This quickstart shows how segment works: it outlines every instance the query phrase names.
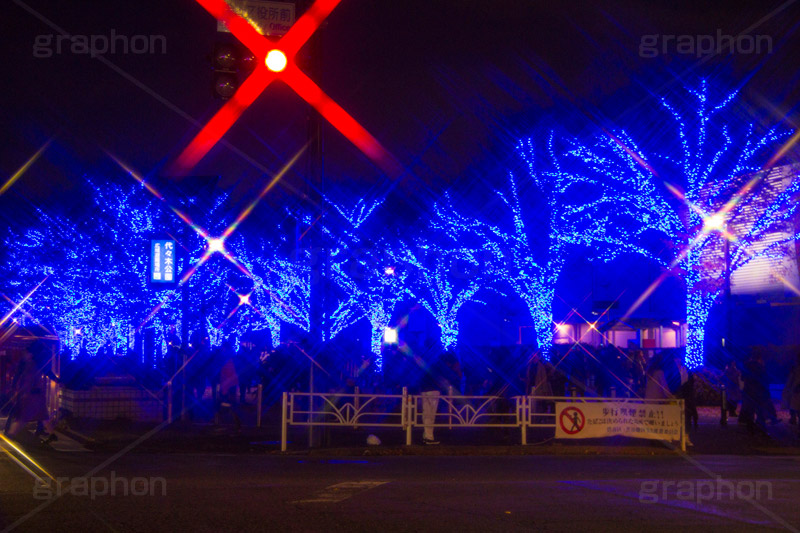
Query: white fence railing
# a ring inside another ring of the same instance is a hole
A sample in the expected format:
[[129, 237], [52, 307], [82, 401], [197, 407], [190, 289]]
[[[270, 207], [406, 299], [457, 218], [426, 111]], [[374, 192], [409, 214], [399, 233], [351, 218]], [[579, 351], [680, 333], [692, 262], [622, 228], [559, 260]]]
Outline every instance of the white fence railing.
[[[510, 399], [497, 396], [477, 396], [443, 395], [431, 397], [418, 395], [410, 397], [409, 406], [409, 419], [412, 425], [419, 427], [427, 426], [436, 427], [478, 427], [497, 428], [520, 427], [520, 397]], [[430, 420], [425, 421], [426, 411], [426, 402], [436, 402], [430, 405]]]
[[664, 400], [621, 398], [537, 396], [518, 396], [514, 397], [445, 395], [434, 397], [422, 395], [409, 395], [404, 388], [401, 395], [349, 393], [339, 394], [284, 392], [282, 403], [281, 450], [286, 452], [288, 441], [288, 426], [350, 427], [355, 428], [359, 426], [397, 428], [406, 432], [406, 445], [412, 445], [412, 428], [429, 426], [443, 428], [520, 428], [522, 445], [527, 444], [527, 433], [530, 428], [556, 428], [555, 402], [583, 403], [620, 402], [634, 404], [679, 405], [681, 409], [680, 426], [680, 450], [686, 450], [686, 437], [683, 400], [668, 399]]

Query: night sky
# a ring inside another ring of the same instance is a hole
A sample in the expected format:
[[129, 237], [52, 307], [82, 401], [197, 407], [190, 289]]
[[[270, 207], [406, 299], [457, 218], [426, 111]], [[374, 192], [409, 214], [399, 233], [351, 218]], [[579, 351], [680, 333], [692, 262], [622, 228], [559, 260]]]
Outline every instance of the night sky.
[[[407, 173], [393, 182], [332, 127], [324, 127], [325, 187], [333, 197], [389, 191], [411, 204], [424, 204], [450, 187], [481, 195], [487, 182], [498, 185], [516, 161], [512, 152], [516, 140], [543, 122], [562, 123], [575, 134], [635, 121], [639, 111], [654, 103], [653, 97], [700, 74], [742, 86], [745, 99], [772, 123], [785, 116], [790, 127], [797, 117], [800, 2], [661, 1], [411, 0], [342, 0], [315, 37], [321, 66], [314, 72], [308, 46], [299, 55], [300, 66], [335, 100], [383, 144], [403, 164]], [[10, 223], [18, 206], [50, 206], [77, 201], [83, 174], [120, 173], [104, 152], [110, 153], [147, 175], [158, 177], [199, 130], [192, 119], [204, 124], [223, 103], [212, 97], [210, 55], [217, 39], [216, 22], [201, 6], [191, 0], [75, 1], [13, 0], [5, 4], [2, 54], [4, 58], [1, 171], [6, 180], [50, 137], [54, 144], [0, 200], [4, 223]], [[273, 83], [225, 136], [247, 159], [218, 143], [192, 173], [220, 177], [219, 186], [241, 199], [264, 185], [265, 176], [274, 172], [307, 141], [309, 108], [289, 87]], [[65, 49], [46, 58], [33, 56], [37, 38], [62, 31], [76, 35], [152, 35], [165, 37], [166, 54], [104, 54], [109, 64]], [[736, 35], [742, 32], [769, 37], [771, 50], [703, 58], [680, 52], [663, 35]], [[304, 181], [308, 160], [302, 160], [265, 201], [273, 204], [300, 197], [321, 184]], [[659, 35], [655, 57], [641, 57], [640, 46], [647, 35]], [[604, 288], [587, 279], [583, 285], [614, 297], [615, 287]]]
[[[685, 78], [687, 69], [739, 83], [753, 75], [744, 90], [753, 103], [763, 98], [777, 107], [776, 112], [795, 112], [797, 69], [791, 58], [799, 55], [796, 33], [800, 6], [792, 2], [750, 2], [747, 7], [731, 2], [539, 2], [531, 0], [343, 0], [320, 30], [321, 72], [304, 67], [325, 91], [359, 121], [408, 168], [400, 186], [417, 195], [420, 188], [438, 192], [455, 181], [479, 173], [495, 172], [507, 163], [515, 140], [542, 119], [572, 120], [571, 129], [593, 127], [586, 114], [607, 125], [648, 100], [649, 95]], [[209, 56], [217, 35], [214, 19], [194, 1], [90, 2], [13, 1], [6, 7], [3, 42], [5, 101], [2, 117], [2, 173], [10, 176], [46, 139], [55, 136], [57, 145], [14, 187], [14, 192], [35, 200], [69, 189], [75, 178], [103, 163], [105, 149], [145, 173], [155, 173], [181, 151], [198, 129], [158, 97], [202, 123], [223, 103], [212, 98]], [[307, 105], [285, 86], [273, 84], [224, 137], [255, 161], [255, 165], [219, 145], [194, 169], [197, 175], [220, 175], [222, 188], [238, 187], [238, 194], [257, 184], [264, 171], [273, 172], [307, 140]], [[36, 36], [59, 33], [56, 27], [75, 35], [164, 35], [166, 54], [107, 54], [103, 57], [153, 92], [148, 92], [98, 60], [64, 50], [47, 58], [33, 57]], [[739, 33], [750, 28], [750, 34], [770, 36], [773, 53], [724, 55], [696, 65], [696, 57], [677, 53], [672, 43], [666, 56], [639, 57], [643, 35]], [[344, 181], [358, 192], [385, 182], [382, 173], [335, 130], [325, 128], [325, 178], [330, 182]], [[286, 184], [301, 187], [302, 164]], [[71, 154], [86, 167], [65, 164]], [[305, 49], [299, 62], [310, 63]]]

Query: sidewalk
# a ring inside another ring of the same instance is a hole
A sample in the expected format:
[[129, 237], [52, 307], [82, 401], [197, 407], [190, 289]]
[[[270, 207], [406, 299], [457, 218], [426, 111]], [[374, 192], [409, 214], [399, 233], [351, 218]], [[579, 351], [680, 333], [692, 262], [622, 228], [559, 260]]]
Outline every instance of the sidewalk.
[[689, 429], [689, 435], [695, 446], [690, 451], [696, 453], [750, 455], [754, 454], [789, 455], [800, 455], [800, 440], [798, 436], [798, 425], [789, 425], [789, 412], [785, 410], [778, 410], [778, 416], [781, 421], [777, 424], [768, 424], [767, 429], [768, 435], [749, 435], [745, 425], [739, 424], [736, 417], [729, 418], [727, 427], [721, 427], [720, 422], [720, 408], [702, 407], [698, 409], [700, 416], [698, 429]]
[[[617, 437], [604, 439], [554, 440], [552, 430], [541, 428], [529, 430], [527, 446], [520, 445], [520, 429], [436, 428], [436, 437], [440, 445], [421, 446], [421, 429], [415, 429], [413, 446], [405, 446], [405, 432], [396, 428], [316, 428], [310, 438], [308, 427], [289, 427], [289, 454], [349, 455], [529, 455], [547, 454], [568, 455], [660, 455], [677, 453], [678, 447], [655, 441]], [[115, 452], [135, 444], [133, 450], [140, 453], [280, 453], [280, 410], [278, 405], [263, 413], [262, 427], [255, 427], [255, 406], [246, 404], [241, 409], [244, 426], [239, 431], [232, 425], [215, 426], [208, 420], [193, 422], [176, 422], [170, 425], [138, 424], [122, 421], [75, 420], [63, 433], [89, 450], [97, 452]], [[699, 427], [690, 429], [689, 436], [694, 445], [686, 449], [689, 454], [758, 455], [800, 455], [800, 442], [797, 425], [790, 425], [787, 411], [779, 412], [782, 423], [769, 426], [767, 436], [752, 435], [732, 417], [726, 427], [721, 426], [719, 408], [700, 408]], [[368, 435], [376, 435], [382, 443], [376, 446], [367, 446]]]

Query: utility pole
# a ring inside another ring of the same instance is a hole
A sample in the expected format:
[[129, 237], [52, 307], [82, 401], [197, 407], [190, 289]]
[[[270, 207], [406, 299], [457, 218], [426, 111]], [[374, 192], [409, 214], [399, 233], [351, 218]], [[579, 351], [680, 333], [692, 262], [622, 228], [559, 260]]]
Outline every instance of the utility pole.
[[[311, 250], [310, 259], [311, 289], [310, 298], [310, 333], [312, 345], [309, 364], [309, 392], [314, 394], [314, 362], [323, 347], [327, 327], [325, 313], [326, 307], [328, 250], [325, 244], [322, 228], [324, 223], [324, 197], [326, 190], [324, 168], [324, 151], [322, 117], [313, 107], [308, 105], [308, 140], [309, 144], [307, 164], [307, 174], [309, 198], [314, 208], [313, 226], [309, 232]], [[309, 39], [308, 47], [310, 58], [308, 69], [313, 78], [320, 79], [322, 66], [320, 39], [321, 30]], [[313, 425], [310, 424], [308, 436], [309, 449], [317, 444]], [[313, 0], [308, 0], [304, 6], [304, 12], [313, 4]], [[310, 403], [312, 413], [314, 404], [312, 395]], [[313, 416], [309, 413], [309, 423]]]
[[730, 238], [728, 238], [728, 226], [727, 222], [724, 227], [725, 242], [724, 243], [725, 269], [725, 274], [724, 278], [725, 282], [725, 297], [726, 323], [724, 348], [730, 353], [730, 346], [732, 346], [732, 341], [731, 337], [733, 333], [732, 318], [733, 311], [732, 306], [731, 281], [730, 246]]

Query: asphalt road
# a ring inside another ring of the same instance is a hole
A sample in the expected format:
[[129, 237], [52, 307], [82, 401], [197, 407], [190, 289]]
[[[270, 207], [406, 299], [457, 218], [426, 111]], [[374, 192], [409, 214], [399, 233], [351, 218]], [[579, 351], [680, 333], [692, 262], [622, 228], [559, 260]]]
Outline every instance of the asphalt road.
[[[117, 457], [95, 453], [59, 453], [37, 450], [32, 456], [51, 475], [64, 478], [61, 498], [54, 483], [34, 494], [33, 477], [3, 453], [0, 462], [0, 528], [16, 531], [405, 531], [705, 531], [718, 528], [724, 531], [797, 530], [800, 525], [800, 457], [720, 456], [592, 456], [421, 456], [331, 457], [304, 455], [238, 454], [130, 454]], [[135, 491], [146, 495], [121, 494], [136, 476]], [[107, 484], [114, 479], [115, 496]]]

